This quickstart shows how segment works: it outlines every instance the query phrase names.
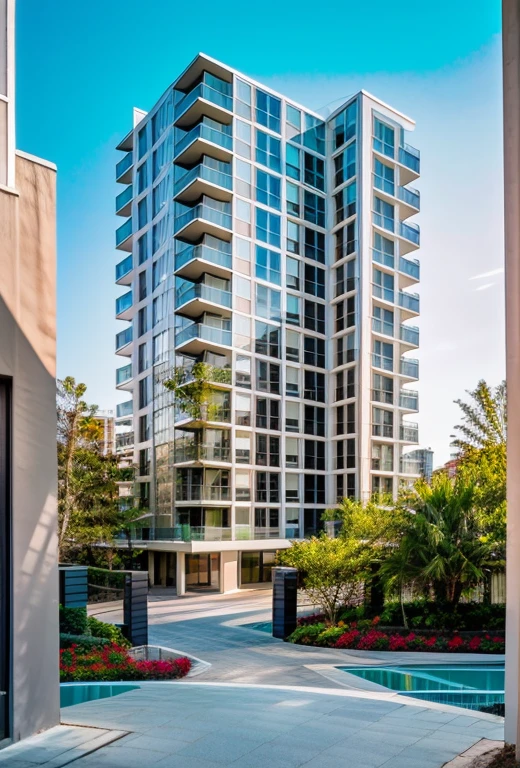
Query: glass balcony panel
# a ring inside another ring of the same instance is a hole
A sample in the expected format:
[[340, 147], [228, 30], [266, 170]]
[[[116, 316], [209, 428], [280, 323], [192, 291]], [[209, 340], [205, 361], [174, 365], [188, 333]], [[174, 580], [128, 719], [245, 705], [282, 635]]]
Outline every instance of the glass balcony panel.
[[185, 328], [176, 335], [176, 346], [179, 346], [189, 340], [197, 337], [215, 344], [227, 346], [231, 346], [231, 331], [213, 327], [200, 323], [196, 323]]
[[418, 313], [420, 308], [420, 299], [418, 294], [405, 293], [402, 290], [399, 294], [399, 305], [403, 308]]
[[182, 485], [176, 487], [176, 500], [189, 502], [194, 501], [231, 501], [231, 489], [229, 486], [207, 485]]
[[127, 447], [133, 446], [134, 442], [134, 432], [132, 431], [130, 432], [116, 434], [115, 438], [116, 450], [121, 449]]
[[116, 316], [126, 311], [132, 307], [133, 300], [132, 297], [132, 291], [128, 291], [128, 292], [124, 294], [116, 299]]
[[401, 390], [399, 399], [399, 403], [400, 407], [405, 408], [412, 410], [418, 410], [418, 392], [410, 390]]
[[377, 137], [373, 137], [373, 149], [378, 152], [388, 157], [393, 158], [395, 153], [394, 145], [383, 141]]
[[120, 178], [133, 164], [133, 154], [130, 150], [116, 165], [116, 180]]
[[417, 280], [421, 279], [420, 278], [420, 262], [416, 259], [408, 259], [400, 256], [399, 263], [399, 271]]
[[132, 218], [130, 218], [122, 225], [116, 229], [116, 248], [120, 245], [132, 235]]
[[420, 243], [420, 230], [419, 226], [415, 224], [411, 224], [403, 222], [399, 222], [399, 234], [404, 238], [412, 242], [417, 245], [421, 244]]
[[373, 284], [373, 296], [377, 298], [382, 299], [388, 302], [394, 303], [395, 295], [394, 290], [375, 284]]
[[125, 402], [117, 404], [116, 409], [116, 418], [122, 418], [133, 414], [133, 399]]
[[116, 351], [131, 343], [133, 339], [133, 330], [131, 326], [130, 326], [116, 335]]
[[175, 183], [174, 190], [174, 196], [178, 195], [180, 191], [197, 179], [201, 179], [220, 187], [231, 190], [233, 185], [233, 180], [231, 175], [221, 171], [218, 171], [201, 163], [190, 170], [185, 174]]
[[204, 83], [201, 83], [183, 97], [177, 106], [177, 114], [179, 118], [183, 114], [200, 98], [204, 99], [231, 112], [233, 111], [233, 103], [232, 96], [223, 93], [215, 89]]
[[400, 427], [400, 439], [404, 441], [411, 442], [418, 442], [418, 424], [409, 423], [407, 424], [402, 424]]
[[176, 290], [176, 304], [177, 308], [193, 300], [199, 299], [224, 306], [230, 308], [232, 303], [232, 296], [231, 292], [200, 283], [196, 284], [187, 283]]
[[393, 233], [395, 230], [395, 219], [373, 211], [373, 224]]
[[188, 224], [195, 219], [200, 218], [230, 230], [232, 229], [232, 218], [230, 214], [220, 211], [204, 204], [200, 204], [177, 216], [175, 220], [175, 231], [178, 232]]
[[394, 196], [395, 192], [395, 183], [392, 181], [381, 176], [374, 174], [374, 186], [378, 189], [384, 192], [389, 195]]
[[179, 253], [175, 255], [175, 269], [178, 270], [194, 259], [201, 259], [230, 270], [232, 269], [232, 254], [204, 245], [197, 245], [186, 248]]
[[388, 357], [384, 357], [380, 355], [373, 353], [372, 358], [372, 362], [373, 366], [384, 370], [391, 371], [393, 370], [393, 359]]
[[194, 141], [200, 138], [217, 145], [227, 150], [232, 151], [233, 142], [232, 135], [226, 132], [213, 128], [208, 125], [201, 123], [195, 127], [179, 140], [175, 146], [175, 156], [180, 154]]
[[130, 380], [132, 377], [132, 367], [131, 363], [117, 369], [116, 372], [116, 385], [119, 385], [126, 381]]
[[385, 253], [375, 249], [373, 249], [372, 252], [373, 257], [373, 261], [381, 264], [393, 269], [395, 262], [395, 258], [393, 254]]
[[400, 200], [414, 208], [420, 209], [420, 192], [414, 188], [401, 186], [398, 191], [398, 196]]
[[116, 197], [116, 205], [115, 207], [116, 213], [132, 201], [133, 195], [133, 188], [131, 184]]
[[372, 318], [372, 327], [373, 331], [386, 335], [390, 336], [394, 336], [394, 328], [393, 323], [383, 321], [378, 318]]
[[419, 328], [412, 326], [400, 325], [400, 339], [405, 342], [418, 346], [419, 344]]
[[420, 172], [420, 151], [408, 144], [403, 144], [399, 149], [399, 162], [419, 175]]
[[401, 358], [400, 373], [403, 375], [408, 376], [414, 378], [418, 378], [419, 374], [419, 361], [415, 359]]
[[180, 463], [190, 461], [201, 461], [199, 460], [215, 461], [230, 462], [231, 458], [231, 450], [229, 446], [223, 445], [207, 444], [191, 442], [175, 446], [175, 462]]
[[393, 425], [387, 424], [372, 424], [372, 435], [376, 437], [380, 437], [393, 438]]
[[133, 269], [133, 259], [131, 254], [124, 259], [116, 265], [116, 271], [115, 269], [116, 277], [116, 281], [121, 279]]

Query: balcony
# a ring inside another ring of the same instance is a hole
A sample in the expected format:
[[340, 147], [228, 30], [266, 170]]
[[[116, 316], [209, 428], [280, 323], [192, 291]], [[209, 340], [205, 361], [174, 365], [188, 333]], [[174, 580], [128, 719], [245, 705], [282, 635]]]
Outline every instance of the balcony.
[[[207, 380], [213, 384], [215, 389], [227, 389], [232, 383], [232, 375], [231, 368], [228, 363], [222, 366], [212, 365], [208, 364], [207, 374]], [[185, 380], [183, 386], [191, 383], [195, 380], [192, 375], [193, 367], [199, 362], [190, 358], [179, 358], [178, 366], [183, 368], [185, 375]]]
[[123, 216], [127, 217], [131, 215], [131, 205], [133, 197], [133, 188], [131, 183], [127, 188], [116, 197], [115, 205], [115, 209], [116, 215]]
[[185, 240], [196, 241], [200, 240], [204, 234], [212, 235], [224, 240], [230, 241], [232, 232], [232, 218], [230, 213], [213, 208], [206, 204], [201, 203], [175, 217], [175, 237], [181, 237]]
[[400, 361], [400, 374], [405, 377], [413, 379], [419, 379], [419, 361], [416, 359], [406, 358], [402, 357]]
[[406, 253], [419, 247], [420, 243], [420, 227], [416, 224], [399, 221], [398, 235], [407, 242], [401, 244], [401, 253]]
[[412, 412], [418, 411], [418, 404], [419, 396], [417, 391], [402, 389], [399, 395], [399, 407], [405, 410]]
[[116, 349], [116, 354], [128, 356], [132, 354], [131, 346], [133, 339], [133, 330], [132, 325], [116, 335], [116, 341], [115, 345]]
[[403, 291], [399, 291], [399, 298], [398, 303], [402, 310], [401, 315], [403, 320], [418, 315], [420, 311], [420, 298], [418, 294], [414, 293], [407, 293]]
[[232, 197], [232, 189], [233, 183], [232, 176], [228, 173], [214, 169], [203, 163], [200, 163], [182, 176], [174, 185], [174, 199], [180, 202], [189, 203], [199, 199], [202, 195], [208, 195], [212, 198], [221, 201], [229, 201]]
[[126, 293], [120, 296], [116, 300], [115, 306], [116, 318], [118, 319], [127, 320], [131, 319], [131, 312], [133, 304], [132, 292], [131, 290]]
[[175, 273], [179, 276], [194, 280], [199, 278], [206, 272], [228, 280], [232, 272], [232, 253], [201, 244], [193, 246], [189, 246], [175, 255]]
[[402, 455], [400, 463], [400, 474], [420, 475], [421, 462], [418, 459], [408, 458]]
[[187, 133], [176, 143], [174, 153], [174, 162], [189, 165], [197, 161], [202, 155], [207, 154], [219, 160], [230, 162], [233, 150], [233, 139], [231, 133], [216, 129], [204, 123], [200, 123]]
[[399, 337], [401, 342], [412, 347], [419, 347], [419, 327], [402, 325], [400, 327], [400, 335]]
[[415, 423], [403, 423], [400, 427], [400, 440], [404, 442], [411, 443], [418, 443], [418, 425]]
[[393, 438], [394, 428], [392, 424], [372, 424], [372, 436], [382, 438]]
[[378, 318], [372, 317], [372, 330], [377, 333], [387, 336], [393, 337], [394, 333], [394, 326], [392, 322], [385, 322]]
[[232, 498], [231, 490], [230, 486], [205, 485], [181, 485], [176, 487], [176, 493], [175, 498], [177, 502], [194, 502], [194, 501], [207, 503], [210, 502], [231, 502]]
[[408, 187], [400, 186], [398, 189], [398, 198], [400, 202], [400, 214], [402, 219], [405, 219], [417, 213], [420, 209], [420, 192], [412, 187]]
[[407, 184], [419, 177], [420, 173], [420, 151], [406, 143], [399, 147], [398, 160], [402, 167], [400, 173], [400, 179], [403, 184]]
[[116, 418], [125, 418], [133, 415], [133, 400], [129, 400], [122, 403], [117, 404], [116, 409]]
[[213, 88], [205, 83], [201, 83], [184, 96], [176, 106], [176, 118], [174, 123], [177, 127], [186, 128], [199, 122], [204, 115], [224, 124], [231, 124], [233, 116], [233, 101], [232, 96]]
[[116, 434], [115, 439], [116, 451], [120, 451], [124, 449], [128, 448], [134, 445], [134, 432], [133, 431], [129, 432]]
[[420, 262], [416, 259], [408, 259], [401, 256], [399, 259], [399, 264], [398, 271], [404, 276], [401, 280], [401, 286], [406, 287], [420, 280]]
[[231, 425], [231, 412], [229, 405], [225, 405], [217, 403], [210, 403], [199, 407], [199, 412], [195, 414], [190, 415], [179, 409], [175, 409], [174, 422], [177, 426], [182, 424], [182, 429], [193, 429], [202, 427], [208, 422], [227, 425]]
[[231, 347], [232, 343], [232, 337], [231, 330], [224, 329], [207, 325], [202, 323], [195, 323], [180, 331], [176, 336], [176, 349], [180, 352], [192, 355], [199, 355], [206, 350], [218, 353], [222, 353], [222, 347]]
[[123, 285], [131, 285], [131, 274], [133, 267], [133, 258], [131, 254], [116, 265], [115, 274], [115, 278], [116, 284]]
[[129, 184], [132, 180], [133, 153], [130, 150], [116, 165], [116, 181], [119, 183]]
[[129, 382], [132, 382], [132, 364], [130, 363], [126, 365], [117, 369], [116, 372], [116, 388], [121, 389], [126, 389], [133, 388], [128, 386]]
[[197, 318], [201, 316], [204, 312], [215, 312], [215, 304], [221, 309], [220, 314], [225, 317], [231, 317], [232, 296], [231, 292], [201, 283], [194, 284], [190, 283], [186, 283], [176, 290], [176, 311], [186, 316]]
[[132, 218], [129, 218], [125, 223], [116, 229], [116, 249], [132, 252]]
[[231, 448], [227, 445], [221, 445], [197, 443], [192, 443], [176, 444], [174, 454], [175, 463], [199, 462], [202, 461], [231, 463]]
[[373, 248], [372, 253], [372, 257], [374, 262], [381, 264], [394, 270], [395, 262], [395, 258], [393, 254], [383, 252]]

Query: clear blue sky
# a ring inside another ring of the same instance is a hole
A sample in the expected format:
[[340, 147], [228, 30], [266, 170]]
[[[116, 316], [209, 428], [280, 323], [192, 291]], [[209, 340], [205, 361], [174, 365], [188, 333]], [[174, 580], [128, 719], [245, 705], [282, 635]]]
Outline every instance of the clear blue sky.
[[[87, 383], [90, 400], [106, 408], [127, 397], [113, 390], [115, 366], [126, 361], [114, 358], [114, 297], [121, 292], [113, 283], [114, 267], [120, 257], [114, 247], [114, 215], [116, 143], [131, 127], [133, 105], [147, 110], [198, 51], [204, 51], [315, 109], [364, 87], [418, 120], [413, 142], [422, 152], [423, 212], [419, 218], [423, 233], [422, 265], [421, 443], [433, 445], [439, 461], [448, 457], [450, 431], [458, 416], [451, 402], [484, 375], [493, 384], [503, 375], [501, 259], [501, 251], [500, 0], [407, 0], [393, 5], [380, 0], [308, 3], [285, 3], [269, 0], [257, 6], [235, 2], [180, 2], [176, 0], [89, 0], [88, 4], [65, 0], [17, 0], [17, 147], [58, 164], [58, 376], [73, 375]], [[489, 279], [474, 276], [495, 271]]]

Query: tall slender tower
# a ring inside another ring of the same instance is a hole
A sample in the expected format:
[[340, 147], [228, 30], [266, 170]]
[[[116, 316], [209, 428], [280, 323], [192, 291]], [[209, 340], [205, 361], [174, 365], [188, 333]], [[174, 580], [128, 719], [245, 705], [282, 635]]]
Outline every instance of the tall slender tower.
[[[116, 247], [128, 254], [116, 267], [116, 281], [128, 288], [116, 301], [116, 316], [128, 323], [116, 340], [116, 352], [132, 359], [117, 371], [117, 387], [133, 393], [134, 444], [145, 539], [154, 584], [176, 584], [178, 592], [197, 587], [225, 590], [269, 580], [275, 550], [320, 529], [322, 512], [345, 496], [365, 499], [378, 492], [397, 494], [398, 487], [418, 476], [417, 461], [406, 457], [405, 448], [418, 442], [418, 427], [406, 418], [418, 409], [418, 393], [409, 387], [417, 380], [419, 330], [412, 324], [419, 311], [419, 297], [410, 290], [419, 279], [419, 263], [412, 255], [419, 246], [419, 227], [410, 220], [419, 210], [419, 192], [408, 185], [419, 177], [419, 152], [404, 141], [414, 122], [362, 90], [326, 119], [200, 53], [147, 114], [135, 113], [134, 127], [117, 147], [126, 153], [117, 164], [116, 180], [128, 186], [117, 196], [116, 211], [126, 219], [116, 232]], [[195, 416], [181, 411], [163, 384], [176, 367], [189, 373], [198, 362], [208, 363], [213, 389], [205, 410]]]

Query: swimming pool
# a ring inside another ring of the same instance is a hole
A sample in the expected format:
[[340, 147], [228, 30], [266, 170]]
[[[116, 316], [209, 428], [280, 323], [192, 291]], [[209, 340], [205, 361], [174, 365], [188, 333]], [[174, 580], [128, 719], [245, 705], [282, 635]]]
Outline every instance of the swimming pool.
[[374, 666], [366, 667], [356, 666], [340, 667], [341, 670], [375, 684], [407, 696], [444, 704], [448, 704], [476, 710], [504, 702], [504, 686], [505, 676], [503, 663], [478, 665], [416, 665], [389, 667]]
[[66, 707], [81, 703], [110, 697], [133, 690], [137, 689], [141, 686], [126, 684], [104, 684], [87, 683], [83, 684], [60, 684], [60, 707]]

